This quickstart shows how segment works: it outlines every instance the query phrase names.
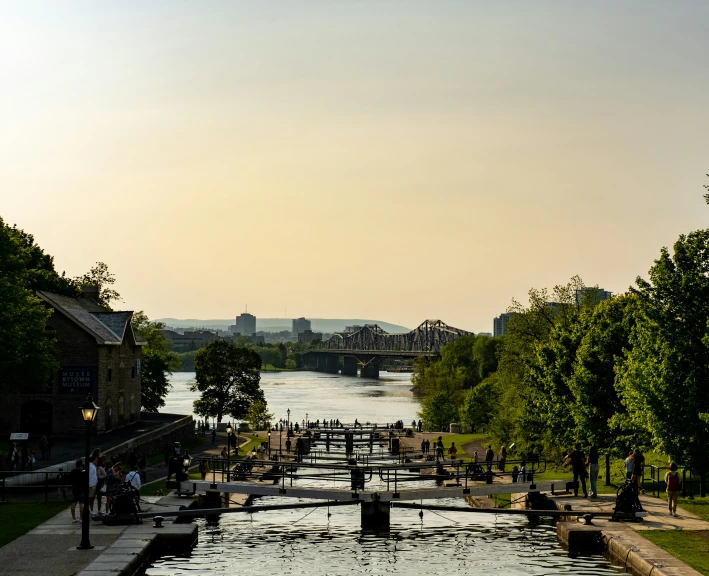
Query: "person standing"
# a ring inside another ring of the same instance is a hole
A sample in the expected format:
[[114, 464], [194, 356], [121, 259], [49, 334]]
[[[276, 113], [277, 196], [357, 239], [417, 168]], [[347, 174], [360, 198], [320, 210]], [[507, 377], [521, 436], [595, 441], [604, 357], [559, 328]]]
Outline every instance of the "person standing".
[[83, 461], [80, 459], [75, 462], [75, 468], [70, 472], [69, 477], [72, 488], [72, 499], [71, 508], [72, 522], [76, 523], [81, 521], [77, 519], [75, 511], [77, 503], [79, 504], [79, 518], [83, 517], [85, 504], [85, 492], [84, 488], [85, 484], [85, 474], [82, 469]]
[[457, 449], [454, 442], [452, 442], [451, 445], [448, 450], [448, 453], [452, 461], [456, 458], [457, 453]]
[[437, 460], [443, 460], [444, 458], [444, 448], [442, 438], [442, 436], [439, 436], [436, 442], [436, 456]]
[[490, 471], [492, 470], [492, 464], [494, 457], [494, 452], [492, 448], [492, 445], [490, 444], [487, 451], [486, 452], [486, 456], [485, 460], [487, 465], [487, 470]]
[[669, 467], [669, 471], [665, 475], [664, 479], [666, 484], [666, 489], [669, 512], [671, 516], [677, 516], [676, 511], [681, 482], [681, 478], [678, 472], [676, 463], [672, 462]]
[[633, 467], [632, 482], [639, 487], [640, 479], [643, 475], [644, 466], [645, 460], [644, 456], [639, 449], [635, 449], [633, 453]]
[[212, 445], [215, 445], [216, 443], [216, 438], [217, 434], [216, 429], [212, 429], [212, 435], [211, 433], [212, 439]]
[[421, 442], [422, 456], [425, 456], [426, 452], [426, 439], [422, 439]]
[[285, 444], [287, 452], [287, 454], [290, 454], [291, 450], [292, 443], [290, 438], [288, 435]]
[[428, 456], [430, 453], [430, 446], [431, 444], [430, 439], [426, 439], [426, 455]]
[[106, 501], [105, 508], [107, 514], [111, 512], [111, 504], [113, 499], [117, 494], [122, 480], [121, 476], [122, 474], [120, 462], [116, 462], [106, 472], [105, 484], [106, 488]]
[[626, 472], [626, 480], [631, 480], [633, 475], [634, 465], [633, 455], [633, 451], [630, 451], [628, 457], [624, 460], [624, 464]]
[[502, 446], [500, 451], [499, 458], [499, 470], [504, 473], [505, 471], [506, 458], [507, 454], [505, 446]]
[[107, 473], [106, 472], [103, 465], [103, 459], [99, 458], [97, 465], [97, 476], [98, 480], [96, 488], [97, 508], [98, 514], [101, 515], [102, 514], [101, 510], [102, 498], [104, 490], [105, 481]]
[[568, 460], [571, 465], [573, 473], [574, 489], [574, 495], [578, 497], [578, 485], [580, 480], [583, 491], [584, 497], [588, 497], [586, 482], [586, 475], [585, 464], [586, 460], [582, 451], [580, 443], [576, 443], [573, 451], [563, 459], [565, 464]]
[[89, 465], [89, 483], [88, 504], [89, 510], [93, 511], [93, 505], [96, 494], [96, 490], [98, 483], [98, 479], [97, 464], [101, 454], [100, 449], [96, 449], [93, 453]]
[[589, 467], [590, 487], [591, 498], [597, 498], [597, 480], [599, 472], [599, 456], [598, 449], [595, 443], [589, 448], [589, 454], [587, 462]]
[[135, 464], [130, 472], [126, 475], [125, 482], [130, 483], [133, 488], [140, 491], [141, 483], [139, 469], [137, 464]]

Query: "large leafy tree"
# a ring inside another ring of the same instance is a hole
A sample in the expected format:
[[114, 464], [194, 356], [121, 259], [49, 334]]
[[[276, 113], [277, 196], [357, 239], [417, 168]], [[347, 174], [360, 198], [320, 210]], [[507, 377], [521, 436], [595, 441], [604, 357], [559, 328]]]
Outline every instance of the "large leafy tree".
[[180, 369], [181, 360], [178, 354], [170, 351], [171, 342], [161, 333], [165, 326], [163, 322], [153, 322], [141, 311], [134, 314], [132, 318], [132, 326], [135, 333], [147, 341], [147, 346], [143, 347], [141, 373], [141, 407], [143, 411], [156, 412], [165, 405], [165, 398], [171, 387], [169, 377], [173, 371]]
[[690, 466], [705, 478], [708, 470], [709, 429], [709, 230], [700, 230], [679, 237], [671, 253], [664, 247], [650, 272], [649, 281], [637, 278], [638, 313], [636, 325], [631, 336], [632, 349], [620, 368], [618, 385], [631, 425], [646, 428], [656, 446], [672, 458]]
[[58, 367], [54, 354], [55, 339], [52, 333], [46, 329], [46, 322], [51, 313], [34, 294], [34, 290], [49, 290], [68, 295], [77, 295], [77, 290], [73, 283], [55, 271], [52, 257], [44, 253], [31, 236], [18, 228], [7, 226], [0, 217], [0, 396], [11, 393], [42, 391], [48, 387], [51, 375]]
[[426, 427], [432, 431], [447, 431], [450, 423], [457, 422], [458, 410], [450, 395], [445, 392], [436, 392], [423, 399], [419, 415]]
[[197, 352], [195, 362], [196, 381], [191, 390], [201, 392], [201, 397], [193, 402], [196, 413], [204, 417], [213, 416], [220, 422], [225, 414], [240, 419], [244, 417], [250, 405], [256, 401], [266, 401], [260, 386], [261, 357], [252, 349], [238, 346], [224, 340], [215, 340]]

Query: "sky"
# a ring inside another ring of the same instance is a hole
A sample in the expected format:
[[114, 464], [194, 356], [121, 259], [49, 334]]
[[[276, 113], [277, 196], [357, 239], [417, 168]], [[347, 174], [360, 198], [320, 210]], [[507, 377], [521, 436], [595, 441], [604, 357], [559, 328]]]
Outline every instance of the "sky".
[[431, 317], [473, 332], [492, 332], [492, 318], [507, 309], [513, 297], [524, 301], [528, 290], [567, 282], [574, 275], [615, 293], [624, 292], [680, 234], [707, 226], [709, 211], [702, 198], [709, 170], [709, 1], [602, 1], [350, 0], [45, 2], [0, 0], [0, 218], [31, 233], [68, 276], [79, 276], [100, 260], [116, 275], [121, 309], [144, 310], [150, 317], [229, 318], [247, 309], [258, 317], [373, 318], [412, 327]]

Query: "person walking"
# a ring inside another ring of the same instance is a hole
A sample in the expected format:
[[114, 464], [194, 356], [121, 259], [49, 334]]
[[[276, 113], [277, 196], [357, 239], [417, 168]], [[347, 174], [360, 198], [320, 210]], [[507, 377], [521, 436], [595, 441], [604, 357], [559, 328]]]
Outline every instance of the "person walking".
[[426, 439], [422, 439], [421, 442], [422, 457], [423, 456], [425, 456], [426, 452]]
[[677, 504], [681, 483], [681, 478], [677, 470], [677, 466], [675, 462], [672, 462], [669, 467], [669, 471], [665, 475], [664, 479], [666, 484], [666, 489], [669, 512], [671, 516], [677, 516], [676, 512]]
[[494, 458], [494, 454], [491, 443], [486, 452], [486, 457], [485, 459], [488, 471], [492, 471], [492, 463]]
[[302, 462], [304, 449], [304, 443], [302, 437], [298, 437], [296, 441], [296, 462]]
[[207, 460], [201, 460], [199, 466], [199, 470], [201, 477], [203, 481], [205, 480], [207, 475], [210, 471], [209, 465]]
[[47, 459], [48, 447], [47, 443], [48, 444], [46, 436], [42, 436], [39, 443], [41, 455], [41, 457], [43, 460]]
[[636, 486], [639, 486], [640, 479], [643, 475], [645, 459], [644, 456], [638, 448], [633, 451], [633, 474], [631, 480]]
[[99, 458], [97, 462], [97, 476], [98, 480], [96, 488], [97, 508], [98, 514], [102, 516], [101, 507], [102, 501], [102, 497], [105, 492], [104, 486], [107, 473], [103, 465], [103, 459]]
[[574, 485], [574, 496], [578, 496], [578, 483], [581, 482], [584, 497], [588, 497], [586, 482], [586, 471], [585, 466], [586, 460], [582, 451], [580, 443], [576, 443], [573, 451], [564, 458], [564, 463], [569, 462], [572, 468]]
[[431, 444], [430, 439], [426, 439], [426, 455], [428, 456], [430, 453], [430, 446]]
[[290, 454], [291, 450], [292, 443], [290, 437], [287, 437], [285, 444], [287, 452], [287, 454]]
[[[81, 521], [80, 518], [83, 517], [85, 505], [85, 489], [84, 491], [85, 480], [84, 471], [82, 470], [83, 462], [80, 458], [75, 464], [75, 468], [70, 472], [69, 477], [72, 488], [72, 499], [71, 508], [72, 522], [76, 523]], [[79, 519], [77, 519], [75, 511], [77, 503], [79, 504]]]
[[216, 429], [212, 429], [212, 435], [211, 433], [212, 439], [212, 445], [216, 445], [216, 438], [217, 434]]
[[598, 449], [595, 443], [589, 448], [589, 453], [587, 463], [589, 468], [590, 486], [590, 494], [591, 498], [597, 498], [598, 495], [597, 490], [597, 480], [599, 472], [599, 456]]

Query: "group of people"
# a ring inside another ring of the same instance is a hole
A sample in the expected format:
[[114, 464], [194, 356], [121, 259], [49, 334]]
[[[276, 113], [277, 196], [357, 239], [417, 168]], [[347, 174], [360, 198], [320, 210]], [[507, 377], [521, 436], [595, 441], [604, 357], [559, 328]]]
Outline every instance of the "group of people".
[[[112, 501], [117, 494], [119, 487], [124, 483], [129, 483], [134, 489], [139, 490], [141, 485], [141, 480], [137, 462], [125, 476], [123, 475], [121, 462], [116, 461], [104, 460], [100, 449], [95, 449], [90, 457], [88, 474], [89, 478], [88, 485], [88, 495], [86, 491], [86, 469], [83, 459], [78, 459], [75, 464], [75, 468], [69, 472], [69, 480], [72, 490], [71, 514], [73, 522], [79, 522], [88, 504], [88, 511], [93, 512], [95, 502], [98, 515], [103, 515], [102, 506], [105, 498], [105, 513], [110, 513]], [[79, 507], [79, 518], [77, 518], [76, 511], [77, 503]]]
[[570, 465], [573, 473], [574, 489], [574, 495], [578, 496], [579, 481], [585, 498], [589, 496], [586, 484], [587, 473], [586, 469], [588, 466], [588, 475], [590, 478], [590, 493], [591, 498], [597, 498], [597, 481], [599, 470], [599, 454], [597, 446], [595, 444], [589, 447], [588, 455], [584, 454], [580, 443], [576, 443], [573, 450], [568, 451], [562, 462], [564, 465]]
[[6, 462], [7, 469], [11, 471], [32, 471], [36, 462], [35, 450], [29, 450], [25, 442], [19, 450], [18, 449], [17, 444], [13, 442], [11, 445], [7, 455]]
[[[444, 453], [444, 447], [442, 437], [441, 435], [433, 442], [437, 460], [441, 460], [445, 458]], [[431, 443], [429, 439], [423, 437], [421, 444], [422, 455], [426, 456], [430, 453]], [[458, 449], [453, 441], [448, 449], [448, 455], [451, 460], [456, 459]]]

